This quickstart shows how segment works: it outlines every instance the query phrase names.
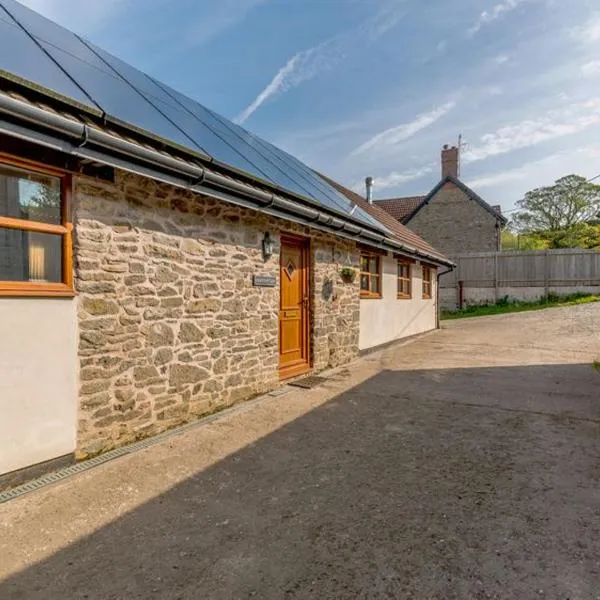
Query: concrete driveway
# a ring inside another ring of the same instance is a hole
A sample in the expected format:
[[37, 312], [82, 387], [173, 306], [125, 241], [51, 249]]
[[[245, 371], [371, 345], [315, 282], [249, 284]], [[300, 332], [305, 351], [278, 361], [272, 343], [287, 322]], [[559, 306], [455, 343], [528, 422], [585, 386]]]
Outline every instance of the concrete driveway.
[[331, 373], [326, 387], [274, 396], [152, 447], [0, 506], [0, 599], [13, 599], [323, 599], [531, 599], [592, 600], [600, 598], [600, 375], [590, 364], [600, 356], [600, 304], [451, 322], [445, 329], [414, 342], [379, 352]]

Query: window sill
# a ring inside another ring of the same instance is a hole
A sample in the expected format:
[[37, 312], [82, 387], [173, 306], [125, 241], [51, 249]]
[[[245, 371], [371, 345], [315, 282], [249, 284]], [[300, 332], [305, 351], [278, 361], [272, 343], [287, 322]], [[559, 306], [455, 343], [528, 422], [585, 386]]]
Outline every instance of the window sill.
[[360, 295], [360, 299], [382, 299], [382, 295], [380, 294], [367, 294], [361, 293]]
[[73, 289], [65, 284], [54, 284], [26, 282], [0, 282], [0, 297], [25, 297], [72, 298], [76, 295]]
[[431, 300], [432, 298], [432, 296], [425, 294], [423, 294], [422, 298], [425, 300]]
[[413, 298], [412, 297], [411, 295], [401, 294], [397, 294], [397, 299], [405, 300], [409, 300]]

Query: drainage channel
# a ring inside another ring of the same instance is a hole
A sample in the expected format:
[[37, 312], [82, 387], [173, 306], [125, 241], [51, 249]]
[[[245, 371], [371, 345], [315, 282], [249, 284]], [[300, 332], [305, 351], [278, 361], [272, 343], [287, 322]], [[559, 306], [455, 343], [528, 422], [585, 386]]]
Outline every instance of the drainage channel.
[[148, 438], [107, 452], [95, 457], [45, 475], [10, 489], [0, 492], [0, 504], [14, 499], [44, 487], [58, 482], [77, 474], [94, 468], [118, 458], [161, 443], [165, 440], [182, 434], [189, 430], [207, 425], [216, 420], [247, 411], [255, 405], [269, 399], [278, 398], [292, 391], [287, 385], [274, 391], [244, 403], [218, 412]]

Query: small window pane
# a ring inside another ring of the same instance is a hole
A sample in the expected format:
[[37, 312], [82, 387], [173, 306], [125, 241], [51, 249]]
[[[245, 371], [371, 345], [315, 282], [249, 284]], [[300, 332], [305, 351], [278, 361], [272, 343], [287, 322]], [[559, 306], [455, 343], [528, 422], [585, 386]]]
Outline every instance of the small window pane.
[[368, 271], [368, 258], [364, 256], [361, 256], [361, 271], [365, 272]]
[[369, 279], [368, 275], [361, 275], [361, 290], [363, 290], [368, 291], [369, 287]]
[[61, 183], [59, 178], [22, 170], [4, 165], [0, 165], [0, 216], [54, 224], [61, 224], [61, 192], [60, 187]]
[[369, 272], [377, 274], [378, 272], [378, 259], [377, 257], [373, 257], [369, 259]]
[[399, 291], [401, 294], [408, 295], [410, 294], [410, 285], [408, 281], [404, 279], [400, 280], [399, 281]]
[[60, 283], [62, 279], [62, 236], [58, 235], [0, 228], [0, 281], [27, 282], [52, 282]]
[[377, 276], [371, 276], [370, 281], [370, 291], [374, 293], [379, 293], [379, 277]]

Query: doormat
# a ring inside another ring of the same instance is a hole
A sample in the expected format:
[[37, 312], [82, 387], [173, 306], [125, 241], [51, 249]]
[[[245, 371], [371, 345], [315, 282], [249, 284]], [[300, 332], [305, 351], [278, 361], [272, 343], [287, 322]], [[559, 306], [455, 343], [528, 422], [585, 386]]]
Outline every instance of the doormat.
[[328, 379], [318, 376], [312, 375], [301, 379], [288, 383], [288, 385], [302, 388], [309, 389], [316, 387], [326, 382]]

